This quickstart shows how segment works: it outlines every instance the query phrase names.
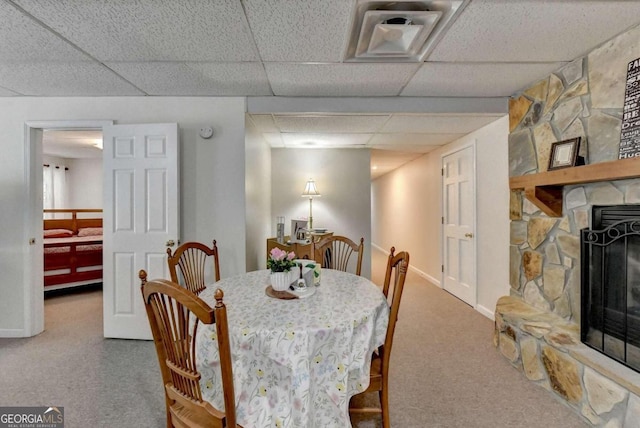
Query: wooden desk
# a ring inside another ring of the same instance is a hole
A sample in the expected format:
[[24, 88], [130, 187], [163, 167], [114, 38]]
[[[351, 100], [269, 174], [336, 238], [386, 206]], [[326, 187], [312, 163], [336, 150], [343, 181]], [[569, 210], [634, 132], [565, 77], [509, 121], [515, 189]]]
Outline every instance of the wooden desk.
[[289, 239], [289, 237], [285, 235], [285, 243], [277, 243], [277, 238], [267, 238], [267, 260], [270, 252], [273, 248], [279, 248], [287, 252], [291, 252], [292, 251], [296, 254], [296, 258], [305, 259], [313, 259], [313, 245], [310, 243], [306, 244], [298, 243], [294, 243], [288, 244], [286, 243]]
[[[290, 253], [292, 251], [296, 254], [296, 258], [314, 260], [313, 249], [313, 245], [310, 243], [293, 243], [287, 244], [290, 238], [288, 235], [284, 239], [285, 243], [278, 243], [276, 238], [267, 238], [267, 260], [270, 252], [273, 248], [279, 248]], [[308, 234], [313, 242], [317, 242], [322, 238], [333, 235], [333, 232], [317, 233], [313, 232]]]

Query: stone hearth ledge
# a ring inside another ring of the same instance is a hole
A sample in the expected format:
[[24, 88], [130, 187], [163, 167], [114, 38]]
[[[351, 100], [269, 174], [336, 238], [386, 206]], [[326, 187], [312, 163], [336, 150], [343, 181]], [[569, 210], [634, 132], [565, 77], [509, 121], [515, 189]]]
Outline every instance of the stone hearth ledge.
[[580, 342], [579, 326], [567, 321], [556, 314], [535, 308], [516, 296], [503, 296], [496, 303], [494, 344], [506, 358], [530, 380], [548, 390], [552, 391], [570, 407], [592, 424], [599, 426], [608, 426], [630, 427], [640, 421], [640, 373], [634, 371], [592, 349]]

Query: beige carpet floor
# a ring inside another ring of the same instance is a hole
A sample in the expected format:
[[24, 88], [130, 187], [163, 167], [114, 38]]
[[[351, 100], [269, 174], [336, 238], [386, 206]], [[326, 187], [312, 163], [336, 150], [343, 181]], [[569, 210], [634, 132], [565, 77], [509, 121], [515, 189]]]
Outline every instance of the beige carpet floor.
[[[441, 427], [583, 427], [588, 425], [549, 391], [531, 383], [502, 357], [492, 344], [493, 322], [452, 296], [410, 272], [402, 302], [391, 363], [390, 400], [391, 426], [404, 428]], [[102, 292], [97, 289], [46, 298], [45, 303], [46, 331], [36, 337], [25, 339], [0, 339], [0, 406], [65, 406], [66, 427], [165, 427], [163, 395], [154, 347], [151, 342], [102, 339]], [[374, 282], [381, 284], [386, 258], [384, 254], [374, 251]], [[354, 420], [354, 428], [370, 428], [381, 426], [377, 415], [363, 415]], [[375, 395], [366, 399], [375, 401]]]

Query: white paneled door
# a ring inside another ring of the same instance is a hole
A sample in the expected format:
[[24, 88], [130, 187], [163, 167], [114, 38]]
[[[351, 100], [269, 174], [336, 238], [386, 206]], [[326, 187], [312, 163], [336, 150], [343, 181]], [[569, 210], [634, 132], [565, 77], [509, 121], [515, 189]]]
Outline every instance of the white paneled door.
[[178, 242], [179, 221], [178, 168], [178, 124], [144, 124], [140, 125], [112, 125], [104, 128], [104, 209], [103, 302], [104, 336], [112, 338], [151, 339], [151, 333], [141, 295], [138, 271], [145, 268], [150, 278], [169, 278], [166, 263], [166, 247]]
[[475, 209], [476, 205], [475, 194], [475, 146], [471, 145], [446, 155], [442, 157], [443, 179], [443, 279], [444, 289], [472, 306], [476, 306], [476, 276]]

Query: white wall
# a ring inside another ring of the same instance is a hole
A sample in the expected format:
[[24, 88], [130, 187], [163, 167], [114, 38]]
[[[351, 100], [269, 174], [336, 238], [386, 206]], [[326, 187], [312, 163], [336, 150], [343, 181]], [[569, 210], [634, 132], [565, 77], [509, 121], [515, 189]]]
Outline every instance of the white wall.
[[43, 155], [43, 164], [47, 164], [60, 166], [68, 168], [66, 175], [66, 185], [65, 202], [61, 208], [70, 209], [102, 208], [103, 204], [102, 197], [103, 193], [102, 158], [63, 158], [47, 155]]
[[313, 200], [313, 227], [324, 227], [338, 235], [344, 235], [357, 242], [363, 236], [365, 244], [362, 272], [363, 276], [370, 277], [371, 269], [371, 236], [370, 150], [362, 149], [272, 149], [271, 229], [271, 237], [276, 235], [276, 216], [285, 216], [285, 234], [290, 234], [290, 219], [307, 219], [309, 215], [309, 199], [300, 197], [309, 178], [313, 178], [319, 191], [322, 196]]
[[[0, 223], [4, 232], [0, 245], [0, 333], [18, 334], [25, 326], [25, 301], [24, 293], [26, 277], [23, 267], [29, 248], [27, 242], [29, 231], [24, 222], [23, 212], [28, 205], [25, 172], [25, 122], [37, 120], [114, 120], [117, 124], [178, 122], [180, 129], [181, 151], [181, 222], [182, 240], [218, 240], [222, 261], [221, 276], [227, 276], [245, 271], [246, 263], [245, 252], [245, 166], [244, 161], [245, 139], [245, 99], [232, 97], [222, 98], [196, 97], [101, 97], [67, 98], [8, 97], [0, 99], [0, 146], [4, 149], [0, 160]], [[205, 125], [214, 127], [215, 135], [211, 140], [203, 140], [198, 135], [198, 130]]]
[[500, 296], [509, 295], [509, 254], [510, 232], [509, 206], [510, 194], [508, 182], [509, 175], [508, 158], [508, 143], [509, 121], [507, 115], [505, 117], [472, 134], [478, 140], [476, 161], [477, 173], [477, 228], [476, 232], [478, 247], [477, 270], [478, 292], [478, 310], [489, 318], [493, 319], [496, 303]]
[[103, 186], [102, 163], [102, 158], [84, 158], [80, 159], [67, 159], [69, 170], [67, 174], [68, 194], [68, 208], [83, 209], [101, 209], [103, 206]]
[[393, 245], [397, 251], [409, 251], [411, 268], [435, 283], [439, 283], [441, 262], [440, 257], [440, 226], [441, 208], [440, 187], [440, 157], [432, 152], [417, 159], [373, 181], [371, 186], [372, 200], [372, 219], [373, 243], [387, 253]]
[[427, 154], [372, 182], [372, 213], [373, 243], [387, 251], [393, 245], [396, 249], [409, 251], [411, 256], [410, 267], [438, 284], [441, 277], [440, 267], [442, 263], [441, 248], [441, 158], [442, 154], [468, 144], [473, 140], [477, 141], [476, 177], [477, 199], [477, 310], [492, 319], [497, 299], [509, 293], [509, 217], [508, 158], [508, 116], [497, 121], [446, 146]]
[[247, 116], [246, 125], [246, 156], [245, 160], [246, 168], [246, 237], [246, 265], [247, 271], [251, 271], [265, 268], [266, 252], [266, 239], [271, 236], [271, 147], [257, 130], [255, 126]]
[[[72, 161], [71, 159], [48, 155], [43, 154], [42, 159], [42, 165], [50, 165], [50, 168], [60, 167], [61, 168], [68, 168]], [[61, 205], [55, 206], [55, 208], [69, 208], [70, 194], [70, 179], [69, 170], [65, 175], [65, 182], [66, 190], [63, 194], [63, 200], [57, 202], [61, 202]], [[49, 218], [58, 218], [56, 214], [49, 214]]]

